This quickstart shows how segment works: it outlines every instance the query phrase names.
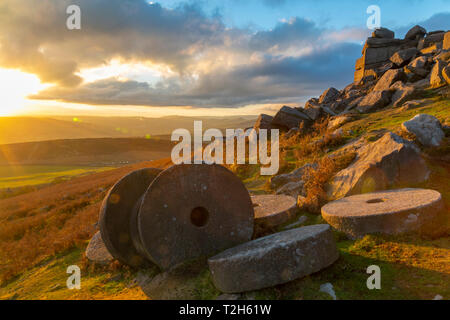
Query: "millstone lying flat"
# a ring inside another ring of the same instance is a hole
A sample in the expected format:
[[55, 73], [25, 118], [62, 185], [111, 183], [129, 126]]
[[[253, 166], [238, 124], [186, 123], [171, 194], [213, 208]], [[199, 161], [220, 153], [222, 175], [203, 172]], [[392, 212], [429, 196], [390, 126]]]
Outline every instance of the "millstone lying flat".
[[432, 227], [433, 221], [439, 213], [443, 210], [444, 206], [440, 192], [432, 190], [420, 189], [399, 189], [358, 195], [348, 197], [331, 202], [322, 207], [322, 217], [332, 226], [338, 230], [343, 232], [352, 238], [357, 238], [372, 233], [398, 234], [400, 233], [419, 230], [424, 230]]
[[117, 182], [108, 193], [103, 202], [100, 212], [99, 224], [102, 238], [108, 250], [112, 256], [123, 263], [136, 267], [142, 266], [146, 263], [146, 259], [138, 251], [133, 243], [130, 227], [130, 223], [132, 220], [133, 209], [150, 184], [162, 170], [154, 168], [145, 168], [130, 173]]
[[251, 197], [253, 204], [255, 215], [255, 223], [265, 227], [275, 227], [284, 223], [288, 221], [294, 217], [297, 211], [296, 199], [290, 196], [286, 195], [257, 195]]
[[194, 258], [211, 255], [250, 240], [253, 232], [254, 213], [249, 193], [241, 181], [230, 171], [221, 165], [208, 165], [204, 164], [194, 165], [181, 164], [173, 166], [162, 172], [152, 183], [145, 194], [138, 216], [138, 226], [140, 238], [149, 258], [163, 269], [167, 269]]
[[87, 258], [92, 261], [101, 264], [107, 264], [113, 260], [113, 258], [106, 247], [102, 239], [100, 232], [96, 232], [95, 234], [90, 241], [87, 248], [85, 253]]
[[313, 225], [269, 235], [249, 242], [227, 250], [209, 259], [208, 262], [215, 286], [224, 293], [235, 293], [256, 290], [284, 283], [311, 274], [331, 265], [338, 257], [338, 251], [329, 225]]

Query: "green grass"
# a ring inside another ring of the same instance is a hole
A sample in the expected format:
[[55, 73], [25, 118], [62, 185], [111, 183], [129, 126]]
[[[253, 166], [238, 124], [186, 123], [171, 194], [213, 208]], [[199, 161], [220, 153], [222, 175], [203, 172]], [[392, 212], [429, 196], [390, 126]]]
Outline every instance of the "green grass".
[[85, 175], [112, 169], [111, 167], [100, 167], [78, 166], [50, 166], [27, 165], [25, 166], [0, 166], [0, 189], [12, 188], [17, 188], [27, 186], [34, 186], [59, 182], [67, 180], [77, 176]]

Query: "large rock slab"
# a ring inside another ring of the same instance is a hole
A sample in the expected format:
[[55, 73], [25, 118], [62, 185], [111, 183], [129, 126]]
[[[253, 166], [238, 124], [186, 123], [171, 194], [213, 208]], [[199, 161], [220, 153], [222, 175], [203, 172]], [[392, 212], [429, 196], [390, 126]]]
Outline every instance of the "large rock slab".
[[355, 161], [348, 167], [337, 173], [332, 179], [327, 188], [328, 198], [332, 200], [355, 194], [366, 193], [380, 190], [384, 190], [394, 185], [405, 185], [422, 182], [428, 179], [429, 171], [425, 163], [420, 154], [420, 150], [413, 144], [393, 133], [388, 132], [381, 138], [358, 149]]
[[418, 52], [419, 51], [415, 48], [410, 48], [402, 50], [396, 52], [390, 59], [390, 61], [399, 67], [402, 67], [409, 63], [415, 56]]
[[442, 73], [443, 69], [448, 65], [443, 61], [439, 60], [437, 60], [431, 71], [430, 81], [430, 85], [434, 88], [440, 87], [446, 85], [447, 83], [443, 76], [442, 77]]
[[352, 196], [331, 202], [322, 207], [322, 217], [332, 226], [338, 230], [346, 233], [349, 237], [354, 238], [362, 237], [367, 234], [375, 233], [396, 234], [413, 231], [426, 231], [433, 227], [436, 218], [444, 209], [444, 205], [440, 193], [434, 190], [416, 189], [399, 189]]
[[412, 133], [422, 145], [430, 147], [436, 147], [440, 145], [445, 135], [442, 129], [440, 121], [435, 117], [431, 115], [425, 114], [419, 114], [410, 120], [402, 123], [402, 129], [407, 132]]
[[298, 181], [303, 179], [303, 176], [310, 167], [314, 168], [318, 165], [314, 164], [307, 164], [289, 173], [281, 174], [274, 176], [270, 179], [270, 185], [273, 190], [277, 189], [282, 186], [290, 182], [293, 182]]
[[99, 223], [101, 235], [106, 246], [113, 257], [125, 264], [135, 267], [139, 267], [147, 263], [146, 259], [136, 246], [132, 236], [130, 225], [136, 204], [145, 192], [150, 184], [162, 170], [153, 168], [145, 168], [133, 172], [120, 179], [111, 189], [106, 196], [102, 204], [100, 211]]
[[284, 127], [288, 129], [294, 128], [298, 128], [302, 123], [307, 126], [310, 124], [311, 120], [306, 114], [302, 112], [297, 109], [286, 106], [283, 106], [277, 113], [272, 121], [272, 124], [275, 125]]
[[228, 293], [235, 293], [261, 289], [284, 283], [309, 275], [329, 266], [338, 259], [338, 253], [330, 226], [322, 224], [323, 225], [313, 225], [281, 232], [251, 241], [234, 248], [229, 249], [213, 257], [208, 260], [214, 284], [220, 291]]
[[258, 133], [259, 131], [259, 129], [271, 130], [272, 129], [279, 129], [279, 127], [272, 124], [273, 118], [272, 116], [265, 114], [261, 114], [257, 119], [255, 123], [254, 128]]
[[211, 255], [250, 240], [253, 234], [254, 212], [249, 193], [240, 179], [227, 169], [220, 165], [192, 164], [194, 165], [183, 164], [170, 167], [161, 173], [153, 182], [144, 195], [138, 217], [139, 235], [148, 258], [163, 269], [168, 269], [192, 259]]
[[257, 195], [251, 197], [254, 209], [255, 217], [255, 224], [262, 226], [260, 227], [269, 228], [276, 227], [286, 222], [295, 217], [297, 210], [296, 198], [286, 195]]
[[363, 100], [358, 104], [357, 110], [362, 113], [374, 112], [386, 106], [390, 103], [392, 95], [393, 94], [391, 90], [384, 90], [382, 91], [373, 91], [365, 96]]
[[379, 91], [388, 90], [392, 84], [393, 84], [398, 81], [405, 81], [406, 77], [402, 69], [393, 69], [386, 71], [383, 75], [379, 80], [373, 90], [375, 91]]
[[450, 31], [449, 31], [445, 33], [443, 43], [443, 50], [450, 50]]
[[100, 232], [96, 232], [90, 241], [85, 252], [86, 258], [93, 262], [101, 264], [108, 264], [115, 258], [110, 254], [103, 241]]
[[407, 101], [412, 99], [418, 95], [419, 89], [411, 85], [407, 85], [403, 84], [400, 80], [393, 85], [392, 84], [391, 89], [395, 91], [392, 97], [392, 103], [394, 107], [398, 107], [402, 105]]

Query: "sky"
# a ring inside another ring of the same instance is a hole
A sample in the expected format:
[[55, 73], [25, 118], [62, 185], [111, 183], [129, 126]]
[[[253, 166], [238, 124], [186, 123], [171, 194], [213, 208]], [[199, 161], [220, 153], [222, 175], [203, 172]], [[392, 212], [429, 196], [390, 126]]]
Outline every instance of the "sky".
[[[202, 0], [194, 1], [164, 0], [158, 1], [136, 0], [0, 0], [0, 116], [21, 115], [61, 115], [144, 116], [182, 115], [186, 116], [272, 114], [282, 105], [300, 106], [311, 97], [320, 95], [330, 85], [339, 89], [352, 82], [355, 60], [360, 57], [363, 44], [371, 32], [366, 23], [369, 16], [366, 9], [372, 4], [380, 8], [382, 26], [395, 31], [397, 38], [402, 38], [411, 26], [418, 24], [429, 30], [450, 30], [450, 0], [330, 1], [326, 0]], [[81, 30], [69, 30], [66, 25], [67, 7], [76, 4], [81, 9]]]

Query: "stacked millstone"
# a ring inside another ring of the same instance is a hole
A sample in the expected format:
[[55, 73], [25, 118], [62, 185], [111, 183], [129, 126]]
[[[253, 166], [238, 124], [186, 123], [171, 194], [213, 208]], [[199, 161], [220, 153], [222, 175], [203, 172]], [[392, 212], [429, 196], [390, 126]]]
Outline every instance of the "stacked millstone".
[[[286, 195], [260, 195], [251, 197], [241, 181], [222, 165], [198, 165], [177, 165], [164, 170], [146, 168], [132, 172], [117, 182], [105, 197], [100, 213], [100, 231], [91, 240], [86, 253], [87, 258], [100, 263], [107, 263], [115, 259], [133, 267], [144, 268], [153, 264], [166, 271], [153, 278], [142, 276], [140, 282], [143, 289], [149, 296], [163, 298], [174, 297], [166, 292], [177, 282], [180, 287], [178, 299], [183, 296], [181, 283], [189, 282], [189, 272], [182, 271], [187, 262], [209, 257], [209, 264], [215, 285], [224, 292], [239, 292], [267, 287], [287, 282], [320, 270], [334, 262], [339, 256], [328, 224], [293, 229], [251, 241], [255, 225], [267, 228], [276, 228], [294, 218], [297, 212], [296, 199]], [[171, 279], [172, 285], [167, 285], [166, 279]]]

